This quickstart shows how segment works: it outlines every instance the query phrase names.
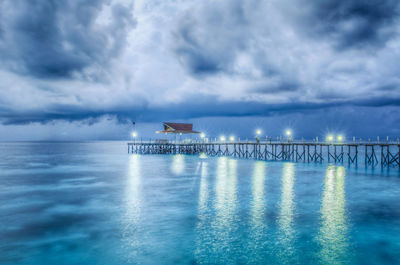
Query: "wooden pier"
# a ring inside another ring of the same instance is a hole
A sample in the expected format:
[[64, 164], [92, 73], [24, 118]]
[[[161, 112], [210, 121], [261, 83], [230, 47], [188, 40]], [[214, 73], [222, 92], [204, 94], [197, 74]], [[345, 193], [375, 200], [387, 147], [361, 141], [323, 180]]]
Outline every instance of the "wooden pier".
[[187, 143], [168, 143], [146, 142], [130, 142], [128, 145], [128, 153], [143, 154], [187, 154], [194, 155], [203, 153], [208, 156], [227, 156], [239, 158], [248, 158], [262, 160], [292, 161], [322, 163], [322, 162], [335, 163], [344, 163], [358, 165], [363, 162], [366, 166], [374, 167], [379, 165], [383, 167], [396, 167], [400, 168], [400, 143], [326, 143], [304, 142], [213, 142], [207, 143], [203, 142]]

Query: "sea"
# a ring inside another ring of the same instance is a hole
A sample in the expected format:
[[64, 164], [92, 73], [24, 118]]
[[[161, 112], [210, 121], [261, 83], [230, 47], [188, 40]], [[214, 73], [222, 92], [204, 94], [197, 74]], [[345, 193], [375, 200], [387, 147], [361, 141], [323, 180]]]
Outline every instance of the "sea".
[[18, 142], [0, 143], [0, 265], [84, 264], [92, 265], [157, 264], [394, 264], [400, 264], [400, 168], [368, 167], [341, 164], [270, 161], [189, 155], [148, 155], [128, 154], [126, 142]]

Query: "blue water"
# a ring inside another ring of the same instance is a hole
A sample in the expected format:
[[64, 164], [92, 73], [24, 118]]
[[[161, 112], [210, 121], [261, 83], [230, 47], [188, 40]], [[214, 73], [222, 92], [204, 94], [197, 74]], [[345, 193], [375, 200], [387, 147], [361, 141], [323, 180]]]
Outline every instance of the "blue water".
[[170, 155], [128, 155], [125, 142], [95, 142], [91, 143], [0, 143], [0, 264], [233, 264], [400, 264], [400, 174], [398, 169], [356, 169], [338, 165], [256, 161], [226, 158], [200, 158], [196, 156]]

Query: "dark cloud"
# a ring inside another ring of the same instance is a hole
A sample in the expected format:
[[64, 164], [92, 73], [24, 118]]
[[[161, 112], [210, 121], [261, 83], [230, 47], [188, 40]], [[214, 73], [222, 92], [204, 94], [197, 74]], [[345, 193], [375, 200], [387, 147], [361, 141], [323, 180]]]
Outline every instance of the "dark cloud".
[[300, 17], [300, 21], [307, 21], [310, 23], [303, 24], [310, 30], [317, 34], [316, 37], [323, 35], [333, 39], [336, 47], [340, 49], [356, 47], [371, 46], [380, 46], [385, 44], [387, 40], [394, 36], [396, 32], [395, 25], [399, 20], [399, 12], [400, 2], [396, 0], [349, 0], [345, 1], [331, 0], [317, 1], [303, 1], [302, 4], [309, 7], [310, 13], [305, 13], [308, 17]]
[[270, 94], [284, 92], [294, 92], [298, 90], [300, 85], [294, 82], [290, 82], [285, 80], [281, 81], [280, 80], [274, 85], [269, 84], [258, 86], [257, 86], [251, 91], [262, 94]]
[[188, 98], [184, 103], [172, 103], [161, 106], [152, 106], [145, 102], [141, 105], [134, 107], [113, 107], [105, 108], [101, 110], [95, 109], [90, 110], [84, 107], [79, 107], [61, 104], [50, 107], [45, 111], [30, 112], [15, 112], [0, 110], [1, 122], [6, 125], [37, 123], [47, 124], [57, 120], [62, 120], [71, 122], [76, 121], [84, 121], [88, 124], [93, 124], [97, 122], [99, 118], [106, 116], [116, 118], [118, 122], [125, 123], [132, 121], [152, 122], [164, 120], [189, 119], [207, 117], [264, 117], [289, 114], [292, 113], [308, 113], [318, 110], [341, 107], [349, 107], [353, 106], [362, 107], [387, 107], [389, 106], [400, 107], [400, 101], [394, 98], [386, 97], [381, 97], [373, 99], [366, 98], [354, 99], [341, 99], [328, 101], [324, 101], [319, 103], [311, 102], [297, 102], [295, 99], [287, 103], [281, 103], [269, 104], [261, 102], [225, 101], [220, 101], [213, 97], [197, 97], [195, 98]]
[[41, 78], [68, 77], [83, 70], [87, 67], [94, 65], [104, 67], [108, 61], [118, 55], [124, 45], [127, 34], [135, 22], [130, 11], [126, 7], [116, 4], [110, 7], [112, 11], [110, 17], [105, 17], [106, 25], [101, 25], [97, 21], [103, 8], [107, 8], [110, 2], [103, 0], [90, 0], [58, 1], [48, 0], [44, 1], [38, 0], [27, 1], [21, 0], [5, 0], [0, 3], [0, 25], [2, 25], [2, 37], [0, 41], [0, 57], [3, 61], [2, 66], [16, 72]]
[[229, 72], [238, 52], [246, 48], [249, 39], [245, 29], [248, 23], [243, 2], [234, 0], [228, 3], [224, 2], [215, 2], [211, 5], [205, 3], [195, 10], [191, 10], [179, 20], [179, 24], [174, 33], [175, 43], [174, 49], [180, 60], [188, 69], [194, 75], [214, 74], [220, 72]]
[[[358, 106], [378, 107], [395, 106], [400, 107], [400, 100], [397, 98], [395, 98], [387, 96], [380, 96], [382, 97], [369, 98], [361, 99], [354, 102], [353, 101], [353, 105]], [[397, 111], [397, 116], [400, 117], [400, 110]]]
[[[397, 27], [400, 16], [400, 2], [396, 0], [356, 0], [342, 1], [334, 0], [316, 1], [298, 0], [289, 2], [284, 1], [270, 4], [264, 4], [260, 1], [221, 1], [217, 3], [205, 2], [188, 11], [186, 15], [180, 18], [177, 28], [174, 32], [175, 44], [174, 49], [180, 61], [192, 75], [197, 76], [225, 73], [233, 75], [237, 74], [234, 68], [238, 54], [244, 52], [251, 56], [255, 66], [266, 76], [285, 73], [285, 71], [279, 63], [271, 59], [276, 52], [284, 52], [283, 47], [276, 46], [282, 44], [275, 40], [280, 38], [287, 39], [288, 44], [287, 32], [299, 35], [298, 43], [293, 42], [287, 49], [296, 49], [296, 46], [307, 46], [312, 42], [306, 38], [317, 40], [327, 40], [331, 47], [335, 49], [364, 48], [373, 48], [384, 45], [388, 40], [398, 36]], [[299, 36], [306, 36], [305, 40]], [[273, 13], [279, 13], [278, 17]]]

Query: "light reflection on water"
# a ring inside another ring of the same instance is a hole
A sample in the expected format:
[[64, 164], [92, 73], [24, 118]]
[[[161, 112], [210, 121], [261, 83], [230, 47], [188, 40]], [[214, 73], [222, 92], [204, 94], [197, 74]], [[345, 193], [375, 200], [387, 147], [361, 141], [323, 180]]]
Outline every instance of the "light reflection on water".
[[135, 258], [138, 254], [138, 249], [140, 249], [140, 239], [137, 235], [139, 234], [141, 226], [140, 225], [140, 216], [142, 208], [141, 189], [141, 174], [140, 155], [132, 155], [129, 160], [129, 164], [126, 188], [125, 191], [126, 200], [125, 201], [125, 208], [126, 214], [123, 220], [123, 227], [124, 225], [122, 236], [125, 242], [126, 256], [128, 262], [133, 262]]
[[278, 233], [279, 235], [277, 243], [279, 250], [279, 257], [283, 263], [292, 263], [295, 257], [295, 230], [293, 221], [295, 208], [295, 196], [294, 192], [295, 174], [295, 165], [292, 163], [286, 163], [283, 165], [282, 178], [282, 183], [281, 198], [279, 215], [277, 220], [279, 229]]
[[209, 258], [209, 260], [217, 262], [229, 263], [233, 262], [232, 258], [234, 258], [236, 249], [234, 242], [237, 237], [237, 226], [238, 224], [236, 219], [237, 209], [237, 174], [236, 169], [237, 161], [235, 160], [224, 157], [219, 157], [217, 163], [217, 169], [215, 189], [215, 198], [213, 203], [214, 211], [214, 216], [211, 222], [210, 232], [213, 236], [213, 242], [211, 246], [211, 252]]
[[266, 175], [266, 163], [261, 161], [256, 161], [254, 165], [252, 180], [252, 202], [251, 207], [252, 219], [252, 224], [256, 229], [265, 224], [265, 218], [264, 218], [266, 203], [265, 185]]
[[320, 228], [320, 232], [318, 239], [321, 245], [320, 257], [323, 264], [339, 264], [348, 263], [348, 250], [346, 216], [345, 205], [346, 207], [345, 190], [345, 171], [344, 167], [340, 166], [337, 167], [332, 165], [327, 168], [326, 175], [324, 183], [324, 187], [321, 210], [321, 216], [322, 222]]
[[200, 186], [198, 204], [198, 212], [197, 210], [198, 221], [196, 225], [196, 248], [194, 252], [195, 256], [198, 261], [203, 261], [207, 258], [208, 254], [208, 250], [212, 247], [210, 244], [212, 239], [210, 234], [208, 230], [208, 223], [210, 219], [211, 211], [210, 211], [208, 202], [210, 194], [209, 193], [208, 179], [207, 162], [202, 162], [201, 167]]
[[266, 251], [266, 241], [264, 237], [267, 232], [266, 229], [267, 229], [268, 221], [265, 215], [266, 213], [266, 167], [267, 163], [262, 161], [256, 161], [254, 164], [251, 183], [252, 198], [251, 205], [251, 213], [248, 246], [248, 255], [253, 262], [258, 263], [262, 262], [264, 253], [262, 253]]
[[[110, 152], [114, 145], [95, 144], [63, 144], [57, 156], [49, 151], [56, 152], [55, 144], [26, 146], [10, 145], [10, 149], [0, 146], [0, 207], [0, 263], [8, 265], [21, 264], [56, 264], [58, 259], [67, 264], [348, 264], [400, 264], [400, 208], [397, 203], [400, 196], [400, 182], [399, 173], [350, 169], [339, 166], [257, 161], [223, 157], [212, 158], [178, 155], [161, 156], [120, 154], [122, 147]], [[10, 164], [3, 166], [6, 160], [2, 154], [16, 153], [7, 157]], [[35, 156], [27, 156], [27, 150], [34, 150]], [[74, 171], [59, 171], [72, 166]], [[35, 170], [31, 171], [31, 163], [36, 163]], [[12, 169], [18, 166], [18, 172]]]
[[129, 172], [126, 189], [126, 198], [127, 196], [126, 205], [127, 211], [129, 218], [131, 224], [137, 222], [138, 214], [140, 213], [141, 203], [141, 174], [140, 155], [131, 155], [129, 163]]
[[181, 154], [177, 154], [173, 156], [173, 161], [171, 165], [171, 167], [172, 173], [174, 173], [176, 175], [181, 175], [185, 170], [185, 156]]
[[203, 211], [205, 211], [207, 207], [208, 193], [208, 183], [207, 176], [208, 178], [207, 166], [207, 162], [202, 162], [201, 165], [201, 172], [200, 183], [199, 202], [199, 213], [198, 213], [200, 220], [203, 214]]

